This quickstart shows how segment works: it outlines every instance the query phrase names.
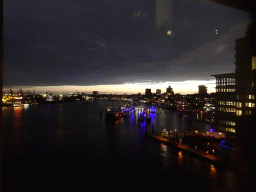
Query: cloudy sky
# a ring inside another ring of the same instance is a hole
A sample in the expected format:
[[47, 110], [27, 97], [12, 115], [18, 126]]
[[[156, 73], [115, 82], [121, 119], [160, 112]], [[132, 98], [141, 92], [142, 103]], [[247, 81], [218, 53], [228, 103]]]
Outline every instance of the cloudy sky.
[[28, 0], [9, 0], [4, 2], [4, 90], [12, 88], [15, 92], [19, 88], [58, 92], [80, 91], [89, 92], [96, 90], [108, 93], [133, 93], [144, 92], [145, 88], [160, 88], [165, 89], [169, 84], [174, 88], [174, 92], [189, 93], [197, 92], [199, 83], [208, 86], [209, 92], [214, 92], [215, 80], [209, 75], [234, 72], [235, 39], [240, 38], [245, 35], [247, 25], [253, 20], [249, 13], [204, 0], [174, 0], [164, 4], [157, 0], [76, 0], [46, 0], [42, 1]]

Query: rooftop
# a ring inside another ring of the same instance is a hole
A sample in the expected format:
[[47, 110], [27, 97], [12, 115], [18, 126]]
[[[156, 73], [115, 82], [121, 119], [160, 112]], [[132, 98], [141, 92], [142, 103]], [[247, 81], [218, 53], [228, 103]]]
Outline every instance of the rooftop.
[[236, 74], [234, 73], [226, 73], [224, 74], [220, 74], [212, 75], [210, 76], [219, 77], [235, 77]]

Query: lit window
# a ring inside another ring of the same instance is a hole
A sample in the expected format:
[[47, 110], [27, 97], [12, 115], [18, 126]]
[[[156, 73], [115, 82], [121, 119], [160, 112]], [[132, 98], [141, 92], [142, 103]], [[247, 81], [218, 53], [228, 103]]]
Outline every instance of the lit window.
[[235, 126], [236, 125], [235, 122], [232, 122], [229, 124]]
[[236, 115], [242, 115], [242, 110], [236, 110]]
[[237, 108], [242, 108], [242, 102], [237, 102], [237, 106], [236, 104]]
[[232, 132], [235, 133], [235, 129], [233, 128], [226, 128], [227, 133], [228, 132]]

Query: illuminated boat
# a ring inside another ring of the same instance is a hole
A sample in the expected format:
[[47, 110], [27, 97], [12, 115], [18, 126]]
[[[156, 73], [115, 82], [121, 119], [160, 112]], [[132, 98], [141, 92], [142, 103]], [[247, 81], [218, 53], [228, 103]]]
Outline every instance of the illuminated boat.
[[107, 109], [106, 112], [106, 119], [111, 120], [116, 120], [121, 119], [124, 115], [123, 111], [119, 108], [120, 109], [111, 108], [113, 109]]
[[156, 108], [152, 106], [149, 110], [150, 110], [150, 113], [156, 113]]
[[138, 120], [146, 120], [147, 116], [145, 112], [143, 110], [138, 116]]
[[17, 107], [22, 108], [23, 106], [23, 104], [19, 103], [13, 103], [13, 107]]
[[145, 121], [150, 122], [151, 122], [151, 119], [150, 114], [151, 113], [142, 111], [138, 116], [138, 120], [141, 121], [147, 120]]
[[123, 112], [125, 116], [129, 116], [134, 113], [135, 109], [136, 108], [131, 107], [127, 107], [123, 109]]

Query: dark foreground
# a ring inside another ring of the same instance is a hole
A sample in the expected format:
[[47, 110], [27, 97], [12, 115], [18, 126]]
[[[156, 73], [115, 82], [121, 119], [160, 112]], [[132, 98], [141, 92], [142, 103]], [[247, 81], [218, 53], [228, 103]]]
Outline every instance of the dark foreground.
[[[4, 135], [4, 146], [2, 152], [2, 191], [11, 191], [20, 190], [33, 191], [80, 190], [113, 189], [120, 190], [141, 188], [145, 190], [155, 187], [159, 189], [166, 188], [171, 190], [226, 191], [247, 191], [248, 175], [226, 167], [218, 166], [177, 149], [144, 137], [147, 125], [138, 121], [136, 116], [122, 119], [116, 122], [107, 122], [103, 114], [101, 118], [98, 112], [112, 104], [101, 101], [85, 105], [77, 103], [69, 103], [37, 106], [26, 109], [4, 109], [3, 113]], [[152, 121], [157, 132], [157, 127], [176, 128], [183, 132], [187, 124], [185, 120], [181, 119], [173, 112], [158, 113]], [[195, 126], [200, 124], [192, 124]]]

